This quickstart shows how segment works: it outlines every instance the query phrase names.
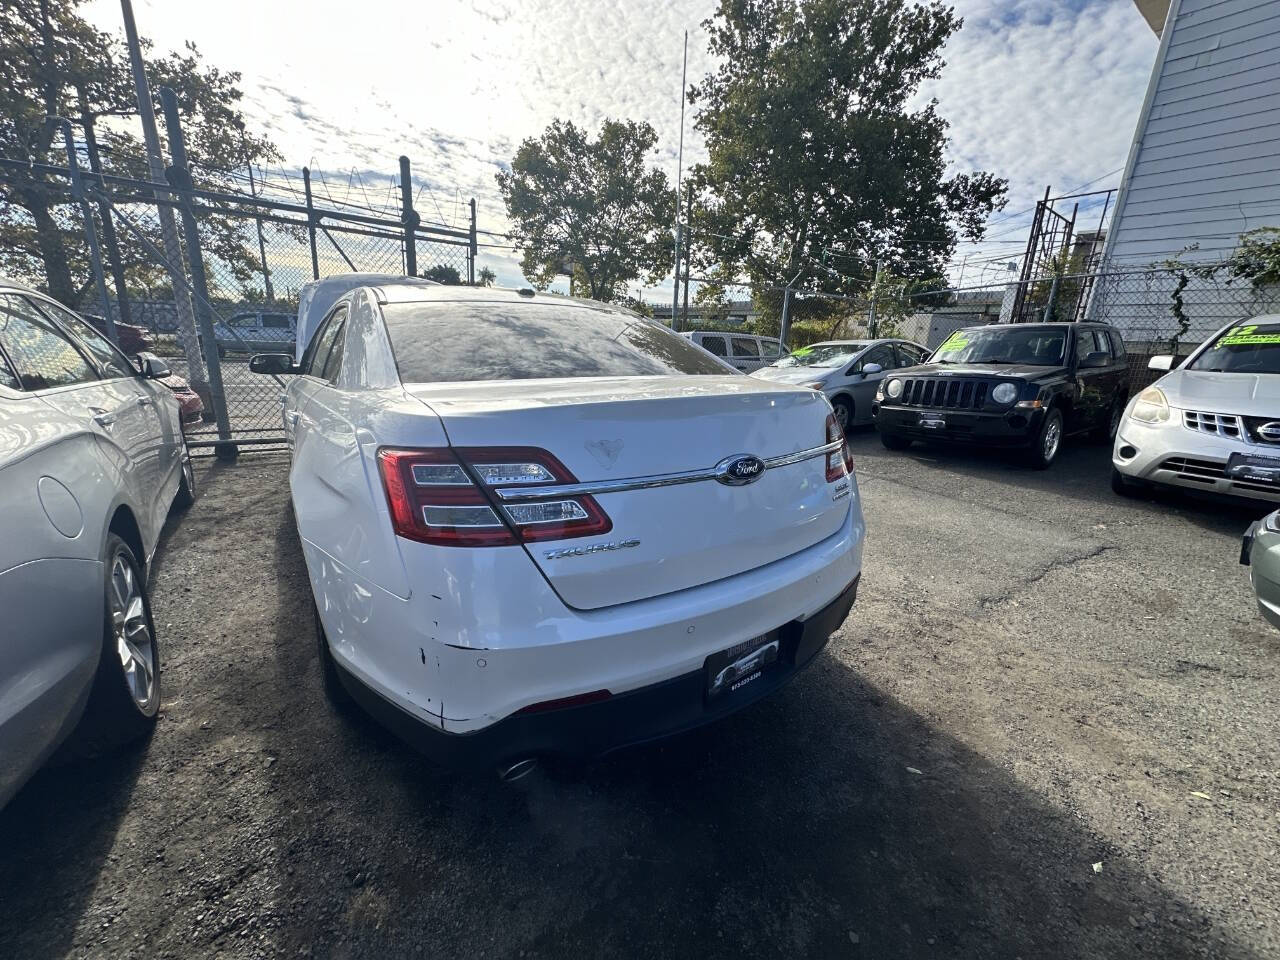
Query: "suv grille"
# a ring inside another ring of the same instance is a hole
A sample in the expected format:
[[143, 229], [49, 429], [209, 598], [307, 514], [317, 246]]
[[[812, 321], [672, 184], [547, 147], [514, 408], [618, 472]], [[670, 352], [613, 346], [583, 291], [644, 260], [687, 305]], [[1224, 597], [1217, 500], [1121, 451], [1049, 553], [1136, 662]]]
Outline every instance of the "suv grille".
[[1229, 477], [1223, 464], [1218, 462], [1185, 457], [1170, 457], [1160, 463], [1159, 469], [1173, 472], [1185, 481], [1191, 481], [1211, 486], [1220, 481], [1228, 481], [1235, 487], [1242, 489], [1276, 494], [1276, 486], [1240, 478]]
[[1189, 429], [1235, 439], [1242, 439], [1246, 436], [1242, 425], [1241, 418], [1235, 415], [1231, 415], [1192, 411], [1184, 411], [1184, 425]]
[[903, 380], [903, 392], [898, 400], [892, 401], [903, 405], [960, 409], [980, 409], [986, 401], [989, 386], [986, 380], [955, 378], [920, 378]]

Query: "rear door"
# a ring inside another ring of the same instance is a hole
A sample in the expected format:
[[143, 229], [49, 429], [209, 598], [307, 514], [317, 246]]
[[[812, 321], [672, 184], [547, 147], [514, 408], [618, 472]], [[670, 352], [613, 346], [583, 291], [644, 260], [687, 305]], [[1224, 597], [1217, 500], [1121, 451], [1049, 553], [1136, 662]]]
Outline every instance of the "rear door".
[[85, 350], [27, 298], [16, 294], [0, 294], [0, 312], [5, 318], [5, 348], [26, 391], [39, 394], [70, 417], [75, 418], [96, 434], [121, 472], [132, 503], [144, 512], [140, 519], [149, 548], [159, 530], [155, 524], [159, 463], [156, 439], [159, 432], [154, 406], [142, 403], [130, 376], [120, 376], [121, 371], [111, 368], [100, 372]]
[[[1076, 398], [1067, 428], [1071, 432], [1095, 429], [1104, 424], [1108, 415], [1116, 381], [1116, 366], [1109, 339], [1104, 332], [1090, 327], [1076, 327], [1074, 331]], [[1103, 367], [1083, 367], [1085, 359], [1098, 354], [1105, 355], [1106, 363]]]

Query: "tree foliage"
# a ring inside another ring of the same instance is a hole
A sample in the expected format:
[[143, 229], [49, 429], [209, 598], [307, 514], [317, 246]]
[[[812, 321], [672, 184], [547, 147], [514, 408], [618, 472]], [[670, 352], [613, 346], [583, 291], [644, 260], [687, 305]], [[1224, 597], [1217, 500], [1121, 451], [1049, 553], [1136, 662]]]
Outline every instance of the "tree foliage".
[[513, 226], [511, 234], [522, 251], [522, 272], [542, 290], [559, 274], [580, 274], [592, 298], [610, 301], [625, 296], [628, 283], [639, 278], [656, 283], [670, 267], [673, 241], [668, 230], [673, 218], [674, 196], [664, 172], [646, 167], [646, 158], [658, 140], [650, 124], [605, 119], [596, 140], [571, 122], [556, 120], [537, 138], [525, 139], [517, 150], [509, 172], [498, 173], [497, 182]]
[[[0, 7], [0, 157], [65, 167], [67, 156], [59, 131], [45, 119], [50, 115], [69, 119], [81, 146], [93, 141], [103, 172], [149, 180], [128, 56], [123, 37], [96, 30], [77, 14], [80, 0], [6, 0]], [[0, 271], [36, 282], [54, 296], [74, 305], [92, 285], [79, 210], [71, 206], [67, 182], [31, 169], [0, 168]], [[234, 171], [248, 163], [279, 159], [270, 141], [247, 132], [240, 106], [239, 74], [206, 65], [193, 44], [184, 51], [146, 60], [153, 93], [163, 85], [175, 89], [193, 178], [198, 186], [223, 191], [234, 186]], [[225, 274], [247, 289], [258, 269], [255, 248], [242, 218], [213, 216], [202, 218], [202, 244]], [[151, 285], [165, 282], [164, 272], [125, 229], [118, 236], [127, 283]], [[156, 233], [155, 220], [138, 225]]]
[[895, 277], [916, 278], [940, 275], [960, 235], [978, 240], [990, 213], [1003, 207], [1007, 181], [981, 171], [948, 175], [945, 153], [947, 124], [932, 101], [915, 105], [921, 83], [940, 75], [944, 42], [962, 25], [952, 9], [938, 2], [915, 3], [904, 0], [721, 0], [716, 14], [704, 23], [720, 66], [689, 92], [699, 109], [696, 125], [706, 138], [710, 161], [693, 171], [705, 228], [699, 235], [699, 255], [704, 263], [730, 264], [760, 287], [787, 285], [843, 293], [867, 293], [878, 259]]

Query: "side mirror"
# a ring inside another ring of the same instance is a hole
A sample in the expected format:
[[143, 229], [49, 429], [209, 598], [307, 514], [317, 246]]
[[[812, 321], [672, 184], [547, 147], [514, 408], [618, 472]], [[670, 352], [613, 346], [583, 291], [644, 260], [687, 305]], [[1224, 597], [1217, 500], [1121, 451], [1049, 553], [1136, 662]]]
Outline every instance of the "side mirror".
[[288, 354], [266, 353], [252, 356], [249, 363], [249, 368], [252, 373], [272, 375], [295, 374], [299, 372], [299, 367], [295, 364], [292, 356]]
[[861, 371], [861, 375], [865, 378], [866, 376], [881, 373], [883, 372], [883, 366], [875, 362], [864, 364]]
[[170, 376], [170, 369], [162, 359], [150, 352], [141, 352], [136, 355], [136, 361], [139, 373], [144, 377], [150, 379], [162, 379]]
[[1164, 371], [1168, 371], [1172, 369], [1174, 362], [1174, 357], [1170, 355], [1157, 355], [1151, 357], [1148, 362], [1148, 368], [1152, 370]]
[[1108, 353], [1101, 351], [1094, 351], [1085, 356], [1078, 366], [1081, 368], [1098, 368], [1107, 366], [1110, 362], [1110, 357]]

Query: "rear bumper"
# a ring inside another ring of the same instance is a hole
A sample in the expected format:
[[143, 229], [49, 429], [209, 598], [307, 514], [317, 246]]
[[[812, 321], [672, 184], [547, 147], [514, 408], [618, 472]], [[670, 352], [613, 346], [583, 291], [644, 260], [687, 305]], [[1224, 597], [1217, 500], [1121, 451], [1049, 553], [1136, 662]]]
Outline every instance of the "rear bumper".
[[[1044, 414], [1043, 410], [1023, 411], [985, 412], [898, 406], [881, 403], [874, 406], [873, 411], [876, 426], [879, 431], [912, 439], [1013, 447], [1028, 445], [1036, 436]], [[921, 426], [922, 417], [943, 419], [945, 425], [940, 428]]]
[[856, 599], [859, 578], [855, 578], [835, 599], [807, 619], [790, 621], [779, 629], [781, 648], [779, 660], [748, 685], [708, 700], [704, 672], [700, 669], [592, 703], [539, 712], [518, 712], [472, 733], [449, 733], [420, 719], [378, 693], [338, 665], [338, 674], [346, 690], [375, 718], [435, 762], [450, 768], [483, 769], [542, 754], [591, 759], [628, 746], [668, 737], [718, 720], [762, 699], [785, 684], [814, 659], [848, 615]]

